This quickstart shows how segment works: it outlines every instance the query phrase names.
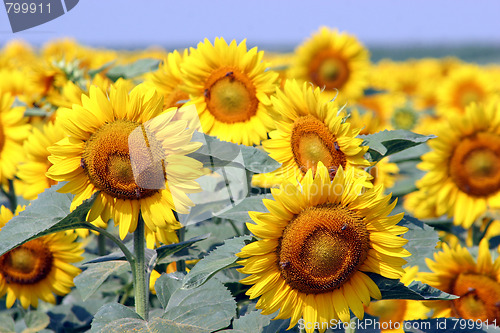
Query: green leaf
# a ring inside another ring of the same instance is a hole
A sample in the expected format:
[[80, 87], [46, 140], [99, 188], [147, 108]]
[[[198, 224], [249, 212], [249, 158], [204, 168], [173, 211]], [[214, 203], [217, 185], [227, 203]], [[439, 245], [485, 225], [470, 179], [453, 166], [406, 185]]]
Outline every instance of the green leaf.
[[0, 256], [16, 247], [30, 240], [52, 233], [67, 230], [81, 228], [85, 228], [89, 225], [85, 221], [87, 214], [93, 203], [95, 196], [85, 201], [78, 207], [74, 211], [70, 213], [70, 207], [73, 195], [55, 192], [64, 184], [57, 184], [46, 190], [23, 211], [17, 216], [13, 217], [0, 231]]
[[157, 262], [159, 262], [163, 259], [164, 259], [173, 254], [198, 242], [206, 239], [211, 235], [209, 234], [203, 234], [205, 235], [198, 236], [182, 242], [162, 246], [156, 249], [157, 257]]
[[394, 154], [390, 156], [390, 161], [394, 163], [402, 163], [412, 161], [416, 162], [420, 162], [421, 160], [421, 156], [430, 151], [430, 147], [426, 144], [421, 144], [416, 146], [415, 146]]
[[378, 286], [382, 295], [382, 299], [400, 299], [423, 300], [450, 300], [458, 298], [458, 297], [444, 292], [440, 290], [418, 281], [414, 281], [408, 286], [406, 286], [398, 280], [386, 278], [374, 273], [369, 272], [365, 272]]
[[193, 133], [193, 141], [202, 142], [203, 146], [189, 156], [198, 160], [206, 166], [210, 168], [216, 168], [226, 166], [234, 166], [244, 168], [255, 173], [264, 173], [273, 171], [282, 165], [273, 159], [263, 150], [253, 147], [222, 141], [212, 136], [197, 132]]
[[233, 327], [234, 331], [239, 331], [245, 333], [258, 333], [262, 332], [264, 328], [271, 322], [270, 316], [265, 316], [261, 314], [261, 310], [253, 311], [233, 321]]
[[226, 268], [237, 266], [238, 257], [236, 257], [236, 253], [240, 252], [241, 248], [246, 245], [246, 242], [251, 240], [251, 236], [247, 235], [245, 236], [237, 237], [226, 240], [222, 246], [220, 246], [211, 252], [198, 262], [188, 274], [184, 280], [183, 288], [189, 289], [198, 287], [202, 285], [218, 272]]
[[163, 308], [166, 308], [171, 296], [177, 289], [181, 288], [182, 284], [182, 280], [184, 279], [184, 274], [179, 272], [175, 272], [170, 274], [163, 274], [159, 277], [155, 283], [155, 290], [158, 298]]
[[22, 333], [35, 333], [39, 332], [47, 327], [50, 323], [50, 317], [46, 314], [42, 312], [36, 311], [30, 311], [25, 315], [24, 320], [27, 327], [27, 328], [22, 331]]
[[26, 117], [37, 116], [42, 117], [46, 117], [52, 114], [46, 110], [39, 108], [33, 107], [31, 108], [26, 108], [24, 115]]
[[116, 272], [125, 270], [129, 266], [128, 262], [124, 261], [109, 261], [96, 264], [90, 264], [88, 268], [84, 271], [74, 278], [74, 283], [81, 296], [84, 301], [88, 299], [101, 285], [108, 277]]
[[273, 196], [270, 194], [264, 194], [262, 195], [257, 195], [248, 197], [236, 203], [235, 206], [230, 207], [216, 214], [217, 217], [236, 221], [245, 222], [250, 221], [251, 219], [248, 213], [250, 211], [269, 212], [263, 203], [262, 199], [273, 199]]
[[156, 59], [139, 59], [133, 63], [125, 65], [119, 65], [114, 67], [109, 70], [106, 74], [108, 78], [114, 81], [118, 80], [120, 78], [129, 79], [137, 77], [141, 75], [155, 70], [159, 68], [160, 61]]
[[431, 135], [427, 136], [414, 133], [410, 131], [402, 130], [395, 130], [391, 131], [385, 130], [374, 134], [364, 135], [360, 135], [358, 136], [364, 140], [363, 145], [369, 146], [368, 157], [372, 162], [378, 161], [384, 157], [400, 152], [404, 150], [424, 143], [435, 136]]
[[94, 76], [109, 68], [117, 61], [115, 60], [113, 60], [106, 63], [100, 67], [96, 69], [89, 70], [88, 73], [91, 78], [92, 78], [96, 77]]
[[0, 313], [0, 324], [1, 322], [0, 329], [0, 333], [16, 333], [15, 328], [15, 323], [13, 319], [9, 314], [5, 313]]
[[112, 304], [107, 304], [100, 308], [98, 312], [96, 313], [92, 322], [91, 329], [91, 333], [106, 333], [110, 331], [104, 330], [107, 325], [121, 319], [142, 319], [136, 312], [129, 308], [123, 305], [116, 303], [110, 303]]
[[399, 225], [409, 228], [409, 230], [404, 234], [404, 238], [408, 239], [408, 243], [403, 247], [413, 255], [404, 259], [408, 262], [404, 267], [415, 266], [419, 266], [419, 271], [428, 271], [427, 266], [425, 262], [425, 258], [432, 258], [433, 254], [435, 251], [437, 243], [439, 240], [438, 233], [431, 227], [411, 216], [405, 215]]
[[184, 324], [214, 331], [227, 327], [236, 313], [236, 304], [230, 292], [225, 288], [223, 284], [215, 279], [212, 279], [200, 287], [191, 289], [184, 289], [180, 288], [173, 292], [165, 309], [165, 313], [162, 318], [174, 321], [176, 323]]

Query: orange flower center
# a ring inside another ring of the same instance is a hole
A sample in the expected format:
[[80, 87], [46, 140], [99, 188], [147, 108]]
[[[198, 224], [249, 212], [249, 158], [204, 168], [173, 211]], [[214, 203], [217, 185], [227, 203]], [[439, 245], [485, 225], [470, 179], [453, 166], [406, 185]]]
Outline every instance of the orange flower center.
[[339, 166], [346, 167], [346, 157], [339, 147], [335, 137], [324, 123], [311, 115], [307, 115], [296, 120], [293, 127], [291, 137], [291, 145], [292, 151], [296, 164], [304, 174], [311, 168], [314, 173], [319, 160], [331, 170], [336, 171]]
[[473, 196], [488, 196], [500, 190], [500, 136], [490, 133], [476, 133], [476, 134], [462, 139], [452, 154], [450, 161], [450, 176], [461, 191]]
[[209, 112], [219, 121], [226, 123], [244, 122], [256, 115], [259, 103], [259, 101], [256, 96], [256, 90], [254, 85], [247, 75], [235, 68], [229, 67], [223, 67], [214, 71], [207, 80], [205, 84], [205, 99]]
[[490, 320], [488, 321], [500, 320], [500, 283], [484, 275], [465, 273], [461, 273], [454, 282], [451, 293], [461, 297], [452, 301], [452, 307], [456, 317], [475, 320], [480, 319], [483, 321]]
[[279, 260], [277, 264], [282, 276], [290, 287], [304, 293], [322, 293], [334, 290], [339, 287], [353, 275], [366, 258], [370, 246], [369, 235], [363, 220], [350, 210], [333, 204], [328, 203], [305, 209], [292, 220], [285, 229], [277, 251]]
[[189, 99], [189, 95], [185, 92], [183, 91], [179, 88], [175, 88], [168, 96], [165, 96], [164, 103], [164, 107], [167, 108], [174, 107], [178, 107], [178, 108], [185, 104], [183, 102]]
[[[98, 129], [89, 139], [86, 143], [82, 160], [82, 165], [90, 180], [98, 189], [116, 198], [129, 200], [134, 199], [139, 199], [150, 196], [157, 193], [158, 189], [141, 187], [136, 183], [146, 184], [148, 180], [140, 179], [136, 179], [134, 175], [129, 152], [129, 135], [135, 129], [142, 124], [127, 120], [117, 120], [111, 123], [107, 123]], [[161, 147], [161, 144], [156, 142], [150, 143], [151, 147]], [[141, 177], [148, 177], [148, 172], [142, 172]], [[152, 139], [149, 135], [147, 138]]]
[[51, 252], [42, 240], [38, 239], [35, 239], [24, 244], [8, 252], [0, 257], [0, 273], [7, 283], [14, 283], [26, 285], [34, 284], [44, 279], [51, 272], [53, 261], [53, 257]]
[[309, 75], [312, 82], [319, 87], [324, 87], [329, 90], [334, 89], [341, 89], [348, 80], [350, 73], [349, 68], [344, 59], [340, 58], [337, 52], [330, 50], [322, 50], [312, 60], [309, 65]]
[[455, 101], [455, 105], [458, 109], [465, 110], [466, 106], [473, 102], [480, 102], [485, 98], [486, 94], [482, 87], [478, 85], [473, 82], [466, 82], [461, 85], [457, 88]]

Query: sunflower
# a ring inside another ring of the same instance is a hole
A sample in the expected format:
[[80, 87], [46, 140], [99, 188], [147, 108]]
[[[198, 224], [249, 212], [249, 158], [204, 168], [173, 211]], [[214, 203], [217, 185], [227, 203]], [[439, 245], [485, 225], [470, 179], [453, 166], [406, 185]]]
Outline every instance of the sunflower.
[[155, 88], [160, 94], [164, 96], [164, 107], [166, 108], [182, 106], [189, 98], [188, 94], [180, 88], [182, 81], [180, 67], [184, 59], [186, 59], [188, 55], [188, 50], [185, 50], [182, 55], [175, 49], [173, 52], [169, 53], [164, 61], [160, 66], [158, 70], [148, 75], [146, 79], [145, 83]]
[[33, 127], [33, 131], [24, 143], [24, 149], [26, 153], [26, 159], [19, 167], [17, 176], [24, 182], [23, 193], [23, 197], [28, 200], [36, 199], [38, 195], [47, 188], [57, 183], [53, 180], [45, 176], [45, 174], [52, 164], [48, 159], [49, 154], [48, 147], [54, 144], [65, 137], [62, 127], [58, 126], [51, 122], [45, 124], [41, 130]]
[[181, 68], [184, 84], [181, 88], [188, 93], [192, 102], [196, 105], [199, 115], [202, 128], [208, 134], [216, 136], [223, 140], [246, 145], [259, 144], [261, 140], [267, 137], [267, 132], [274, 127], [274, 123], [267, 110], [270, 104], [269, 96], [274, 93], [277, 85], [278, 73], [266, 69], [266, 64], [262, 62], [263, 51], [258, 52], [256, 47], [247, 51], [246, 41], [241, 42], [238, 46], [234, 40], [228, 45], [223, 38], [216, 38], [213, 46], [206, 38], [204, 43], [199, 43], [196, 49], [191, 49], [190, 54], [185, 60]]
[[296, 56], [289, 69], [288, 77], [302, 81], [311, 82], [316, 86], [322, 88], [327, 92], [326, 96], [330, 99], [336, 96], [339, 90], [342, 98], [349, 99], [357, 99], [363, 95], [364, 89], [368, 87], [368, 75], [370, 68], [370, 56], [368, 50], [353, 36], [337, 30], [332, 30], [326, 27], [322, 27], [307, 40], [296, 49]]
[[363, 192], [366, 177], [356, 177], [353, 169], [345, 171], [340, 166], [332, 182], [329, 170], [319, 161], [315, 174], [310, 169], [299, 184], [284, 181], [279, 189], [270, 190], [275, 200], [263, 200], [270, 213], [250, 212], [250, 216], [256, 224], [247, 223], [247, 227], [259, 240], [245, 246], [237, 256], [245, 259], [238, 261], [243, 267], [238, 271], [251, 275], [240, 281], [244, 284], [253, 285], [247, 292], [251, 299], [261, 296], [256, 305], [265, 316], [281, 309], [276, 319], [291, 318], [290, 328], [302, 317], [306, 323], [325, 322], [335, 318], [347, 323], [350, 319], [350, 309], [359, 319], [364, 318], [363, 304], [368, 305], [371, 297], [379, 300], [382, 296], [377, 286], [364, 272], [373, 272], [392, 279], [399, 279], [404, 272], [402, 266], [407, 262], [402, 258], [411, 254], [401, 247], [408, 241], [399, 236], [406, 232], [407, 228], [395, 225], [401, 220], [403, 214], [388, 216], [397, 202], [389, 204], [390, 196], [383, 196], [382, 187], [376, 187]]
[[87, 217], [88, 221], [96, 221], [101, 225], [112, 218], [119, 227], [119, 234], [122, 239], [137, 226], [139, 211], [144, 219], [148, 246], [152, 247], [155, 241], [154, 232], [159, 231], [171, 234], [181, 226], [173, 214], [173, 209], [180, 213], [186, 213], [193, 204], [186, 194], [201, 191], [200, 186], [193, 180], [203, 175], [201, 163], [185, 155], [198, 149], [202, 143], [190, 142], [194, 130], [187, 130], [186, 121], [171, 121], [176, 114], [176, 109], [170, 109], [163, 113], [163, 98], [153, 90], [147, 89], [142, 85], [136, 87], [129, 93], [125, 84], [118, 83], [110, 88], [109, 99], [100, 87], [90, 86], [89, 96], [82, 95], [82, 106], [74, 104], [72, 109], [64, 109], [57, 118], [68, 136], [49, 148], [49, 161], [53, 164], [47, 172], [47, 176], [57, 181], [69, 181], [59, 191], [76, 194], [70, 209], [75, 208], [95, 192], [99, 193]]
[[277, 119], [276, 125], [277, 129], [270, 133], [270, 139], [263, 142], [263, 147], [271, 157], [283, 164], [280, 168], [269, 174], [254, 175], [253, 183], [263, 187], [277, 186], [283, 178], [302, 178], [309, 168], [315, 169], [319, 160], [333, 172], [340, 166], [346, 169], [355, 168], [360, 176], [366, 172], [359, 168], [371, 166], [363, 156], [369, 148], [365, 146], [360, 146], [363, 140], [356, 137], [362, 128], [353, 129], [350, 123], [345, 121], [345, 114], [341, 112], [335, 102], [326, 102], [320, 97], [321, 91], [319, 87], [313, 88], [307, 83], [299, 84], [294, 80], [287, 80], [282, 91], [280, 88], [272, 98], [273, 110]]
[[452, 250], [447, 244], [443, 244], [443, 251], [434, 254], [434, 261], [428, 258], [426, 260], [428, 267], [433, 271], [428, 273], [420, 273], [421, 280], [426, 283], [445, 292], [460, 296], [460, 298], [447, 301], [436, 301], [428, 302], [428, 306], [434, 309], [433, 317], [454, 317], [492, 322], [497, 321], [497, 326], [500, 319], [500, 309], [498, 305], [500, 298], [500, 257], [492, 262], [488, 241], [484, 239], [480, 242], [477, 263], [467, 249], [459, 245]]
[[370, 170], [370, 174], [373, 178], [372, 181], [374, 185], [382, 185], [384, 189], [388, 189], [394, 186], [397, 176], [399, 172], [399, 168], [396, 163], [390, 163], [388, 157], [384, 157], [384, 158], [377, 162], [377, 164], [373, 166]]
[[[75, 241], [77, 234], [55, 233], [32, 240], [6, 253], [0, 257], [0, 296], [7, 294], [6, 301], [6, 307], [11, 308], [17, 298], [25, 309], [31, 305], [37, 308], [39, 299], [51, 303], [56, 303], [55, 294], [61, 296], [68, 294], [73, 286], [73, 278], [82, 271], [71, 264], [82, 260], [83, 248]], [[13, 216], [12, 212], [1, 205], [0, 212], [0, 230]], [[18, 207], [17, 214], [24, 208]]]
[[26, 124], [26, 119], [24, 119], [25, 107], [12, 107], [15, 100], [13, 96], [9, 93], [0, 91], [0, 182], [5, 183], [7, 179], [12, 179], [14, 178], [18, 163], [22, 161], [24, 157], [22, 146], [24, 140], [28, 137], [29, 133], [30, 125]]
[[482, 215], [490, 211], [500, 208], [500, 101], [496, 100], [484, 105], [471, 104], [463, 115], [450, 118], [448, 122], [444, 122], [437, 130], [437, 137], [428, 143], [432, 150], [423, 156], [418, 168], [428, 172], [416, 184], [420, 191], [426, 193], [426, 201], [435, 202], [438, 216], [446, 213], [449, 217], [453, 216], [455, 224], [468, 228]]
[[484, 70], [477, 66], [469, 65], [464, 65], [455, 69], [443, 80], [437, 93], [437, 111], [439, 115], [450, 118], [464, 113], [467, 106], [472, 102], [478, 104], [485, 103], [491, 99], [495, 94], [495, 87], [493, 78]]
[[[385, 299], [371, 302], [369, 306], [365, 306], [365, 312], [373, 316], [379, 317], [381, 327], [393, 327], [393, 329], [382, 329], [381, 332], [404, 332], [402, 323], [407, 320], [428, 319], [427, 313], [431, 310], [422, 301], [398, 299]], [[418, 271], [418, 266], [405, 268], [405, 273], [400, 280], [403, 284], [407, 286], [416, 279]]]

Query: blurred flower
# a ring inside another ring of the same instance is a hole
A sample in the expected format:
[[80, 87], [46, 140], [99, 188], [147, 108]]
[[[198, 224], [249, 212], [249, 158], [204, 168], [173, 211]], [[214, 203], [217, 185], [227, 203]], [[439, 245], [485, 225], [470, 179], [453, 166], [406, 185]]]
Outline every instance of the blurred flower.
[[474, 260], [468, 250], [458, 245], [452, 250], [447, 244], [443, 244], [443, 251], [434, 254], [434, 261], [426, 259], [427, 265], [433, 271], [429, 273], [420, 273], [421, 281], [446, 292], [459, 296], [460, 298], [448, 301], [430, 301], [425, 304], [434, 309], [433, 317], [452, 317], [484, 321], [488, 320], [490, 324], [500, 320], [500, 310], [499, 306], [500, 294], [500, 257], [493, 262], [488, 247], [488, 241], [485, 239], [480, 242], [477, 261]]
[[500, 101], [493, 101], [484, 106], [472, 104], [467, 108], [465, 114], [451, 118], [440, 126], [436, 133], [437, 137], [428, 143], [432, 150], [422, 156], [422, 162], [417, 166], [422, 170], [427, 171], [426, 175], [416, 183], [418, 190], [426, 194], [419, 197], [435, 204], [438, 216], [445, 214], [453, 218], [456, 225], [461, 225], [465, 228], [469, 228], [481, 215], [500, 207]]
[[315, 33], [306, 41], [296, 49], [296, 56], [289, 69], [288, 78], [296, 79], [302, 82], [311, 82], [316, 86], [325, 90], [327, 99], [333, 99], [339, 92], [343, 101], [358, 98], [363, 95], [364, 89], [368, 87], [368, 74], [370, 67], [369, 52], [355, 37], [344, 32], [330, 29], [326, 27], [322, 27], [319, 31]]

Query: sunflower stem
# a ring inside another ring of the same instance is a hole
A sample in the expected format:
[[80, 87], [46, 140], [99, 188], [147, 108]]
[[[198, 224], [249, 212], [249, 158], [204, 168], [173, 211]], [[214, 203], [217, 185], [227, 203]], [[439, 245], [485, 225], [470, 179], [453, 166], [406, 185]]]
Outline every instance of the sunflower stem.
[[15, 212], [17, 208], [17, 198], [15, 193], [14, 184], [12, 179], [10, 179], [8, 180], [8, 184], [9, 188], [7, 193], [3, 188], [4, 187], [0, 187], [2, 192], [7, 198], [8, 199], [11, 211], [15, 214]]
[[144, 320], [148, 321], [149, 308], [149, 294], [147, 276], [147, 268], [145, 260], [145, 240], [144, 221], [140, 212], [136, 229], [134, 232], [134, 252], [136, 260], [132, 268], [133, 270], [135, 301], [135, 305], [136, 311]]
[[[184, 260], [180, 260], [176, 262], [177, 271], [180, 272], [185, 272], [186, 268], [186, 265]], [[183, 242], [185, 238], [185, 227], [182, 227], [182, 228], [178, 230], [178, 234], [179, 242]]]
[[134, 256], [124, 244], [121, 240], [112, 234], [101, 228], [97, 227], [90, 223], [86, 222], [84, 223], [86, 224], [88, 229], [98, 232], [100, 236], [102, 234], [110, 239], [121, 249], [130, 265], [133, 266], [135, 261], [135, 257]]
[[104, 235], [100, 233], [99, 234], [97, 238], [98, 246], [98, 254], [99, 256], [103, 256], [106, 255], [106, 239]]

